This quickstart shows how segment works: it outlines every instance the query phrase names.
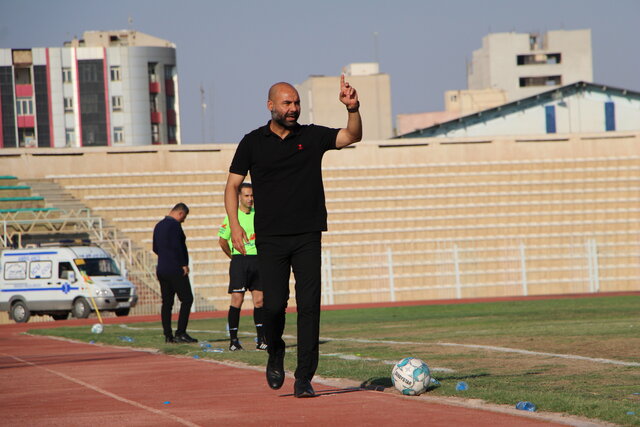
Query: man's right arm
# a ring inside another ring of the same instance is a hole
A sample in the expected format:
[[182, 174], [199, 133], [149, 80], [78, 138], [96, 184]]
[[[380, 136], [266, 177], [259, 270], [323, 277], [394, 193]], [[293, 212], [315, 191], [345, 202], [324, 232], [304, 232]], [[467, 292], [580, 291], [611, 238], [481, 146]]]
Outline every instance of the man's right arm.
[[231, 250], [229, 246], [229, 241], [221, 237], [219, 239], [219, 245], [227, 257], [232, 258], [232, 255]]
[[225, 189], [224, 197], [225, 209], [229, 219], [229, 225], [231, 232], [231, 241], [234, 248], [242, 254], [246, 256], [245, 243], [249, 241], [244, 230], [240, 225], [238, 218], [238, 190], [241, 184], [243, 183], [245, 176], [230, 172], [228, 178]]

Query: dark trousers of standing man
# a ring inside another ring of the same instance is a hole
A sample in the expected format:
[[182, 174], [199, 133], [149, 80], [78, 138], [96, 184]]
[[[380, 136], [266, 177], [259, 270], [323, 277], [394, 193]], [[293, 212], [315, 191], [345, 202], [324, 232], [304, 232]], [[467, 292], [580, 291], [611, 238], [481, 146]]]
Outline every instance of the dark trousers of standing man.
[[176, 336], [186, 333], [191, 307], [193, 303], [193, 297], [190, 284], [189, 277], [182, 275], [158, 275], [158, 279], [160, 284], [162, 300], [161, 317], [165, 337], [173, 336], [171, 321], [171, 317], [175, 296], [176, 294], [181, 303], [176, 332]]
[[294, 378], [311, 380], [318, 366], [321, 287], [321, 231], [294, 235], [274, 236], [263, 236], [257, 235], [256, 242], [258, 253], [258, 263], [260, 278], [263, 288], [264, 303], [263, 307], [265, 338], [267, 342], [269, 354], [284, 354], [285, 344], [282, 338], [285, 326], [285, 316], [289, 294], [289, 274], [293, 270], [296, 283], [295, 287], [297, 310], [297, 367]]

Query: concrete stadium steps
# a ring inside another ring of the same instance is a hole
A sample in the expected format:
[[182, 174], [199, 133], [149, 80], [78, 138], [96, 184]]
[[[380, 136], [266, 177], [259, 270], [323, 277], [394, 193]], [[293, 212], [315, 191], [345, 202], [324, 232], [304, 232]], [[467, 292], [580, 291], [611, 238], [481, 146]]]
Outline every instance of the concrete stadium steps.
[[627, 167], [636, 167], [640, 165], [640, 157], [636, 156], [626, 157], [588, 158], [547, 159], [539, 160], [511, 161], [448, 163], [415, 164], [388, 166], [379, 166], [331, 167], [322, 169], [325, 179], [359, 177], [373, 175], [380, 177], [385, 176], [391, 177], [400, 174], [404, 175], [439, 174], [461, 175], [466, 176], [476, 174], [482, 175], [499, 173], [518, 174], [527, 172], [555, 170], [560, 174], [562, 170], [583, 169], [592, 169], [612, 167], [620, 168]]
[[[167, 212], [163, 215], [152, 217], [147, 216], [134, 218], [131, 217], [125, 218], [120, 217], [110, 218], [113, 223], [123, 232], [146, 230], [153, 230], [156, 223], [162, 219]], [[184, 227], [189, 226], [195, 226], [200, 227], [205, 226], [210, 228], [213, 232], [217, 233], [220, 225], [221, 225], [224, 219], [224, 215], [208, 215], [190, 214], [185, 222]]]
[[[143, 217], [152, 217], [160, 219], [167, 214], [169, 210], [173, 205], [168, 205], [163, 201], [159, 204], [130, 205], [122, 206], [108, 206], [94, 207], [93, 210], [103, 215], [113, 218], [126, 218], [135, 219]], [[224, 216], [225, 212], [224, 206], [221, 199], [219, 202], [210, 203], [193, 203], [188, 205], [191, 211], [190, 215], [201, 215]]]
[[[607, 290], [629, 290], [640, 275], [637, 264], [640, 249], [637, 238], [640, 228], [640, 157], [622, 158], [574, 158], [550, 160], [480, 162], [391, 166], [334, 167], [323, 170], [330, 230], [322, 236], [325, 253], [330, 254], [335, 303], [389, 301], [387, 250], [393, 251], [395, 300], [522, 295], [520, 245], [524, 245], [529, 294], [586, 292], [594, 285], [587, 267], [591, 240], [595, 239], [601, 287]], [[184, 225], [194, 269], [193, 281], [199, 301], [208, 301], [227, 308], [228, 261], [218, 246], [217, 230], [224, 216], [223, 193], [227, 171], [196, 172], [149, 173], [96, 176], [56, 177], [57, 182], [67, 183], [70, 191], [146, 248], [150, 248], [152, 228], [176, 202], [183, 201], [191, 207], [191, 214]], [[457, 289], [453, 257], [454, 245], [460, 272]]]
[[173, 172], [153, 172], [131, 173], [99, 174], [83, 174], [51, 175], [46, 177], [52, 179], [64, 186], [83, 185], [99, 185], [141, 183], [159, 183], [175, 181], [184, 182], [221, 181], [226, 182], [228, 171], [216, 170], [210, 171], [195, 171]]
[[203, 192], [196, 191], [188, 193], [134, 194], [120, 194], [98, 195], [92, 195], [84, 197], [83, 200], [89, 205], [93, 207], [112, 207], [134, 205], [162, 205], [166, 206], [165, 213], [178, 202], [183, 202], [190, 206], [193, 204], [206, 203], [216, 199], [222, 200], [223, 196], [223, 192]]
[[0, 209], [29, 209], [36, 208], [38, 209], [45, 208], [45, 202], [44, 198], [36, 196], [28, 196], [24, 197], [0, 197]]
[[89, 196], [108, 196], [114, 194], [165, 194], [163, 193], [176, 194], [185, 191], [208, 192], [224, 190], [225, 182], [221, 181], [181, 182], [169, 181], [168, 182], [148, 183], [107, 184], [95, 185], [73, 185], [65, 187], [75, 195], [82, 198]]
[[0, 181], [0, 198], [28, 197], [32, 195], [31, 188], [27, 186], [21, 185], [4, 185]]
[[582, 244], [589, 239], [597, 239], [599, 246], [611, 244], [619, 244], [626, 248], [638, 247], [637, 232], [625, 228], [621, 230], [609, 230], [596, 232], [591, 230], [586, 233], [581, 233], [563, 229], [560, 233], [551, 233], [544, 230], [540, 232], [527, 234], [492, 234], [482, 237], [468, 237], [462, 238], [451, 235], [446, 238], [438, 238], [429, 235], [423, 238], [410, 237], [390, 239], [386, 236], [376, 235], [374, 239], [366, 240], [353, 239], [346, 242], [337, 242], [323, 237], [323, 248], [337, 255], [351, 255], [360, 253], [383, 252], [390, 248], [393, 252], [400, 251], [419, 251], [432, 250], [436, 248], [452, 248], [454, 244], [461, 248], [475, 248], [479, 249], [504, 247], [507, 242], [510, 246], [522, 243], [527, 247], [548, 248], [563, 246], [568, 242], [576, 242]]

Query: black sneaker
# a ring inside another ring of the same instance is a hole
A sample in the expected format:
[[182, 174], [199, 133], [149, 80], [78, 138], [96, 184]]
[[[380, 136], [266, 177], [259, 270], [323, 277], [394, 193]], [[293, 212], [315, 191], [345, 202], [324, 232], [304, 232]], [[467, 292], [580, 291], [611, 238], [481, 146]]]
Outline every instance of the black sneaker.
[[185, 332], [185, 333], [180, 334], [176, 334], [175, 339], [176, 342], [181, 343], [196, 343], [199, 341], [190, 336]]
[[243, 348], [240, 343], [238, 339], [233, 339], [235, 340], [231, 340], [230, 343], [229, 350], [232, 351], [238, 351], [243, 350]]
[[268, 348], [266, 341], [263, 339], [259, 338], [256, 342], [256, 349], [259, 350], [266, 351]]
[[173, 344], [177, 343], [177, 342], [173, 336], [165, 336], [165, 343], [169, 343]]

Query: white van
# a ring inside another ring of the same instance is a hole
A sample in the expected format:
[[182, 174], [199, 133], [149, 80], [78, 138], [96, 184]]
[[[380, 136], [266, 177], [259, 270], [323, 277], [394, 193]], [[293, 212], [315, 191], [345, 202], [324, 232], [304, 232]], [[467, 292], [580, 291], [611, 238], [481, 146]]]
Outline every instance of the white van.
[[2, 274], [0, 281], [0, 311], [8, 311], [10, 318], [19, 323], [28, 321], [31, 315], [50, 315], [56, 320], [66, 319], [71, 312], [75, 318], [87, 318], [94, 309], [94, 301], [99, 311], [112, 311], [118, 316], [126, 316], [136, 304], [138, 299], [134, 285], [122, 276], [115, 261], [102, 249], [96, 246], [60, 246], [2, 250], [0, 257], [0, 270]]

